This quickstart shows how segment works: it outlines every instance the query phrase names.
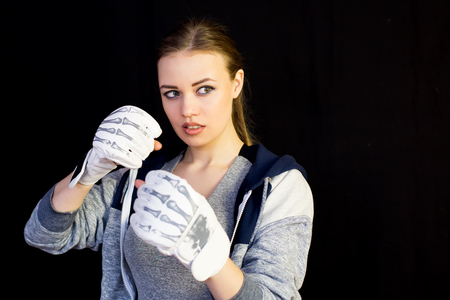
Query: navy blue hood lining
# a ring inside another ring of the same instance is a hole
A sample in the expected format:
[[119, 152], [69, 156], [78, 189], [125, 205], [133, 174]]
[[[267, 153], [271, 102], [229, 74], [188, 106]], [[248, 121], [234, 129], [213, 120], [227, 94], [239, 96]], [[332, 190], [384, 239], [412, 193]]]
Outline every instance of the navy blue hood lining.
[[251, 162], [252, 166], [247, 175], [245, 181], [248, 190], [252, 190], [263, 183], [265, 177], [273, 177], [289, 170], [296, 169], [301, 172], [305, 179], [307, 179], [307, 174], [303, 167], [296, 163], [295, 159], [291, 156], [287, 155], [280, 157], [267, 150], [263, 145], [258, 144], [256, 145], [248, 146], [244, 145], [241, 149], [239, 156], [243, 156]]
[[280, 157], [272, 153], [263, 146], [259, 145], [246, 146], [244, 145], [239, 155], [248, 159], [252, 165], [238, 192], [235, 208], [235, 220], [237, 220], [239, 210], [239, 206], [245, 195], [251, 189], [252, 193], [246, 204], [236, 231], [236, 235], [233, 242], [231, 250], [237, 244], [249, 244], [252, 236], [259, 216], [261, 211], [264, 178], [271, 178], [290, 170], [296, 169], [301, 172], [305, 179], [307, 179], [306, 172], [303, 167], [296, 163], [295, 159], [291, 156], [287, 156]]

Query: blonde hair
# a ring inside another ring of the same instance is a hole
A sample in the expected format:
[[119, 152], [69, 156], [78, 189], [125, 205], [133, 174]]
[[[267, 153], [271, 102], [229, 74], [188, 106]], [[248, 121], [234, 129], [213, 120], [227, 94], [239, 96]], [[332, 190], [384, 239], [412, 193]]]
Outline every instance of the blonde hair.
[[[217, 53], [222, 55], [226, 62], [228, 71], [233, 81], [238, 70], [243, 69], [242, 56], [237, 50], [234, 41], [227, 35], [225, 27], [215, 22], [205, 19], [200, 20], [192, 19], [183, 22], [164, 38], [157, 49], [157, 62], [163, 57], [167, 56], [176, 52], [183, 51], [195, 52], [196, 51]], [[237, 98], [233, 99], [232, 121], [238, 137], [248, 146], [252, 145], [256, 141], [248, 128], [246, 104], [243, 88]]]

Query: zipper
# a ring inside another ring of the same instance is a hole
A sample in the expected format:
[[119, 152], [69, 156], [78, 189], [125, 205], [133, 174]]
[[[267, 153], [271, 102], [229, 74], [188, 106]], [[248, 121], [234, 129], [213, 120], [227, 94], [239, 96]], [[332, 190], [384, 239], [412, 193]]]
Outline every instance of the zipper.
[[268, 188], [270, 181], [271, 183], [271, 179], [270, 177], [266, 177], [264, 180], [264, 186], [262, 200], [263, 200], [262, 203], [264, 203], [267, 197]]
[[[243, 212], [250, 196], [251, 196], [253, 190], [249, 190], [244, 196], [242, 207], [240, 210], [234, 230], [231, 241], [231, 245], [233, 244], [233, 240], [234, 240], [237, 229], [243, 214]], [[264, 185], [262, 199], [262, 205], [264, 204], [267, 197], [268, 189], [271, 179], [270, 177], [266, 177], [265, 179], [264, 177]], [[261, 218], [259, 216], [259, 220], [258, 222], [255, 226], [255, 231], [254, 231], [250, 240], [250, 244], [253, 240], [256, 232], [256, 228], [257, 228]]]
[[134, 185], [137, 175], [137, 169], [131, 169], [128, 180], [128, 184], [123, 201], [121, 219], [120, 243], [121, 261], [121, 272], [125, 287], [131, 298], [131, 299], [135, 299], [135, 295], [134, 288], [128, 275], [125, 270], [125, 266], [126, 262], [125, 262], [123, 245], [126, 233], [128, 228], [129, 216], [131, 209], [132, 196], [134, 189]]
[[250, 197], [252, 193], [252, 190], [249, 190], [244, 196], [241, 209], [239, 209], [239, 213], [235, 226], [231, 240], [230, 244], [230, 248], [231, 246], [235, 237], [236, 232], [244, 210], [248, 200]]
[[256, 235], [257, 229], [258, 229], [261, 222], [265, 204], [266, 201], [269, 188], [269, 183], [271, 182], [271, 178], [269, 177], [265, 177], [264, 180], [264, 185], [262, 197], [260, 214], [259, 215], [253, 232], [251, 237], [249, 241], [249, 244], [252, 244], [254, 239]]

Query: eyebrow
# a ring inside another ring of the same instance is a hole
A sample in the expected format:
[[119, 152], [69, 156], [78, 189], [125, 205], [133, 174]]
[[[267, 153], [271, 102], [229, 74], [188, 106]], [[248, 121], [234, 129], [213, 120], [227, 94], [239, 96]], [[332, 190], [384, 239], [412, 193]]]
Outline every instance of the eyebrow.
[[[208, 81], [216, 81], [210, 78], [205, 78], [203, 79], [198, 81], [192, 84], [192, 88], [193, 87], [200, 84], [205, 82]], [[161, 89], [165, 88], [166, 89], [178, 89], [178, 86], [168, 85], [163, 85], [159, 88]]]
[[178, 87], [176, 86], [167, 85], [163, 85], [159, 88], [162, 89], [164, 88], [169, 89], [178, 89]]
[[192, 88], [193, 87], [200, 84], [205, 82], [208, 81], [216, 81], [210, 78], [205, 78], [192, 84]]

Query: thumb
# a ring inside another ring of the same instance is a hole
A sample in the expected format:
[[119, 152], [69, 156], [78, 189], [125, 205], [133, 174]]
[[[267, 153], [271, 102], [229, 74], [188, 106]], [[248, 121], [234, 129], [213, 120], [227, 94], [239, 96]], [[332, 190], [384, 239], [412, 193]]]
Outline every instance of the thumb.
[[154, 143], [154, 150], [157, 151], [161, 149], [162, 147], [162, 145], [159, 141], [155, 140]]
[[138, 190], [140, 187], [141, 186], [145, 184], [145, 181], [138, 179], [135, 181], [135, 186]]

